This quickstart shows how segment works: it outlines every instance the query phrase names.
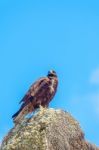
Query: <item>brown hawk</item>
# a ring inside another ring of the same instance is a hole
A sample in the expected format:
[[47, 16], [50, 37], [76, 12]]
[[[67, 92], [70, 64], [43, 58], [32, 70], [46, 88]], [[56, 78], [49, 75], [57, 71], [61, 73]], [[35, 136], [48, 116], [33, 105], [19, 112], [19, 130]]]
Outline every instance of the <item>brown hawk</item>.
[[20, 102], [21, 104], [22, 102], [22, 104], [18, 112], [15, 113], [12, 117], [14, 121], [15, 122], [19, 121], [21, 119], [26, 115], [31, 112], [35, 111], [40, 105], [43, 107], [48, 107], [50, 101], [51, 101], [55, 94], [57, 89], [58, 81], [57, 75], [55, 71], [51, 70], [50, 72], [49, 70], [47, 77], [43, 77], [39, 79], [34, 83], [32, 85], [26, 94]]

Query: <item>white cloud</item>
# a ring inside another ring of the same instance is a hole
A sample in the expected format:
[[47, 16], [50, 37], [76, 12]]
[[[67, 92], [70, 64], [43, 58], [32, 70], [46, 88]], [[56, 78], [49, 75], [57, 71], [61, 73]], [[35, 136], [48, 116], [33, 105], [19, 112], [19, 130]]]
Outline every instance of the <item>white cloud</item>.
[[91, 94], [90, 96], [93, 106], [94, 110], [99, 117], [99, 93], [93, 93], [95, 94]]
[[[70, 100], [70, 103], [69, 103], [73, 110], [78, 113], [78, 112], [81, 113], [82, 113], [83, 110], [83, 115], [89, 115], [89, 112], [91, 115], [91, 113], [99, 118], [99, 92], [94, 92], [92, 93], [88, 93], [84, 95], [78, 95], [77, 97], [77, 94], [74, 98]], [[73, 107], [74, 106], [76, 107]]]
[[[98, 92], [92, 93], [89, 94], [89, 98], [91, 101], [95, 111], [98, 115], [99, 117], [99, 89]], [[93, 71], [91, 74], [90, 78], [90, 82], [91, 84], [98, 85], [99, 87], [99, 68], [98, 68], [94, 70]]]
[[99, 85], [99, 68], [98, 68], [92, 72], [90, 79], [90, 83]]

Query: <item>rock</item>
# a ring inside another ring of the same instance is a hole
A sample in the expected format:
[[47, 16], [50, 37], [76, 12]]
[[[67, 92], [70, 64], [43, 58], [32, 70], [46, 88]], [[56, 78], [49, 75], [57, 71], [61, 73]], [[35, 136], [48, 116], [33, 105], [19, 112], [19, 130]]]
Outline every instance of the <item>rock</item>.
[[65, 112], [61, 110], [49, 109], [42, 108], [30, 118], [25, 119], [20, 122], [13, 127], [9, 132], [7, 136], [3, 139], [3, 141], [1, 145], [1, 149], [0, 150], [99, 150], [96, 146], [89, 143], [84, 139], [84, 134], [81, 129], [79, 123], [67, 112]]

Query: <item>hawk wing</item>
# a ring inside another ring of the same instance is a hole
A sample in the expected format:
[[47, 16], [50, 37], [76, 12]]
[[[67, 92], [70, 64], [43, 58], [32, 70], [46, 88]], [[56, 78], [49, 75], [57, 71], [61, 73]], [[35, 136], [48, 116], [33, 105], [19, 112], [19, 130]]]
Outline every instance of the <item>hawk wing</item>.
[[41, 78], [33, 84], [32, 85], [26, 94], [23, 98], [19, 103], [20, 103], [24, 102], [22, 103], [26, 104], [32, 100], [33, 100], [33, 96], [34, 98], [37, 94], [38, 93], [45, 87], [47, 87], [49, 84], [49, 78], [45, 77]]
[[12, 117], [12, 118], [16, 118], [19, 114], [25, 107], [26, 106], [31, 102], [35, 99], [33, 98], [36, 98], [42, 90], [42, 89], [46, 88], [47, 89], [49, 85], [49, 81], [50, 81], [48, 77], [44, 77], [42, 78], [41, 78], [38, 80], [33, 84], [32, 85], [26, 94], [20, 102], [21, 104], [22, 102], [21, 109], [20, 107], [19, 111], [16, 112]]

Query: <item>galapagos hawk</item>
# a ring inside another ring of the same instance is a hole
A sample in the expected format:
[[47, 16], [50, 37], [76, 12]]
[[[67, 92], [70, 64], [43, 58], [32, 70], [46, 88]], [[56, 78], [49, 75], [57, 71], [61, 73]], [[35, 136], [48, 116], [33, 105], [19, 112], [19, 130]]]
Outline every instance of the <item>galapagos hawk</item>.
[[29, 113], [32, 113], [34, 111], [38, 108], [39, 108], [40, 104], [43, 107], [48, 107], [50, 101], [51, 101], [55, 94], [57, 89], [58, 81], [57, 75], [55, 71], [51, 70], [50, 70], [47, 75], [46, 77], [43, 77], [39, 79], [35, 82], [32, 84], [30, 88], [26, 94], [20, 102], [21, 103], [22, 103], [20, 108], [19, 111], [16, 112], [12, 117], [14, 122], [17, 122], [23, 118], [25, 118], [23, 117]]

